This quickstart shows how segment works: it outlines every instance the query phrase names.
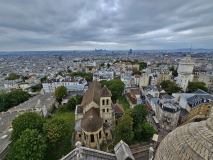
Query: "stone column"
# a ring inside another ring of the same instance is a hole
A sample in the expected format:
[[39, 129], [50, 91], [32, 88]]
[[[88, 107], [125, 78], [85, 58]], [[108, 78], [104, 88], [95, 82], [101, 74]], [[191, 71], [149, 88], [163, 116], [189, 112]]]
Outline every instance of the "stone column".
[[86, 144], [85, 144], [88, 148], [88, 143], [89, 145], [88, 140], [88, 136], [89, 135], [85, 134], [86, 140]]
[[87, 142], [89, 148], [91, 146], [89, 145], [91, 141], [91, 139], [90, 134], [87, 135], [88, 138]]
[[94, 134], [94, 140], [96, 144], [98, 150], [100, 150], [100, 148], [98, 140], [97, 134]]

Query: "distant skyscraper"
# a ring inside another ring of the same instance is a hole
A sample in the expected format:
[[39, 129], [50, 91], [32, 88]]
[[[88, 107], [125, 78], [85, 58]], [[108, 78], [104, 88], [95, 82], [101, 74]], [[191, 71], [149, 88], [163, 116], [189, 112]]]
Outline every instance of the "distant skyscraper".
[[132, 49], [130, 49], [128, 53], [129, 55], [132, 54]]

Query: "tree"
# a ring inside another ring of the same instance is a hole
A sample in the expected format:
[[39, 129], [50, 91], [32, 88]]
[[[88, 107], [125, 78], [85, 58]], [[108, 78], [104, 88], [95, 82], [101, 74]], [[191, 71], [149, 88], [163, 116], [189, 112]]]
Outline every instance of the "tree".
[[100, 63], [102, 64], [99, 66], [104, 67], [104, 63]]
[[76, 104], [81, 104], [83, 97], [83, 95], [81, 95], [77, 94], [76, 96], [76, 100], [77, 100]]
[[93, 77], [93, 74], [92, 73], [80, 72], [75, 72], [71, 74], [73, 75], [71, 76], [79, 76], [86, 79], [87, 81], [91, 81]]
[[178, 75], [178, 74], [177, 70], [173, 70], [172, 73], [173, 76], [177, 77]]
[[72, 98], [69, 98], [68, 102], [66, 104], [66, 109], [70, 110], [74, 110], [77, 104], [77, 101], [75, 97], [70, 97]]
[[108, 64], [107, 62], [107, 68], [111, 67], [110, 66], [109, 62]]
[[172, 75], [176, 77], [178, 76], [178, 74], [177, 70], [174, 69], [174, 67], [169, 68], [170, 71], [172, 71]]
[[160, 84], [163, 89], [167, 88], [170, 83], [171, 85], [171, 81], [170, 80], [166, 80], [165, 82], [165, 80], [160, 83]]
[[47, 79], [46, 75], [45, 77], [40, 78], [40, 82], [42, 83], [46, 81]]
[[206, 87], [204, 82], [189, 82], [188, 85], [188, 93], [191, 93], [198, 89], [200, 89], [206, 92], [208, 91], [208, 88]]
[[11, 140], [15, 141], [18, 140], [18, 139], [24, 130], [25, 131], [27, 129], [36, 129], [40, 132], [42, 132], [43, 122], [44, 124], [44, 118], [37, 114], [38, 113], [32, 112], [26, 112], [23, 114], [19, 115], [19, 116], [14, 118], [12, 122], [12, 126], [13, 130], [11, 136]]
[[141, 75], [141, 72], [139, 71], [135, 71], [131, 74], [134, 75], [136, 74]]
[[42, 85], [41, 84], [37, 84], [37, 85], [31, 87], [31, 91], [34, 92], [40, 91], [42, 89]]
[[22, 76], [22, 78], [24, 81], [30, 78], [26, 76]]
[[138, 104], [140, 105], [135, 105], [131, 114], [131, 115], [133, 119], [133, 123], [134, 122], [133, 128], [136, 129], [138, 126], [139, 125], [145, 122], [146, 118], [146, 117], [149, 113], [148, 109], [147, 108], [144, 104]]
[[17, 74], [13, 73], [12, 73], [5, 79], [8, 80], [15, 80], [20, 78], [21, 76]]
[[178, 86], [175, 82], [171, 82], [164, 90], [170, 95], [173, 93], [183, 92], [182, 88]]
[[118, 134], [121, 136], [122, 140], [126, 142], [127, 144], [131, 144], [131, 140], [132, 140], [134, 136], [134, 132], [132, 130], [133, 121], [132, 117], [128, 115], [124, 115], [121, 120], [118, 124], [117, 126], [118, 128]]
[[112, 95], [112, 101], [115, 102], [117, 101], [115, 100], [117, 100], [119, 96], [121, 96], [124, 90], [124, 83], [119, 79], [113, 79], [115, 80], [107, 81], [101, 81], [102, 86], [102, 88], [105, 84], [110, 91], [111, 91]]
[[43, 130], [47, 137], [48, 141], [50, 145], [55, 146], [60, 143], [61, 140], [66, 137], [66, 136], [70, 131], [71, 133], [70, 126], [62, 119], [49, 119], [44, 123]]
[[67, 90], [68, 89], [64, 86], [60, 86], [56, 88], [54, 94], [57, 100], [61, 100], [62, 99], [65, 94], [66, 96]]
[[47, 149], [46, 141], [46, 137], [40, 133], [39, 132], [38, 130], [34, 129], [26, 129], [21, 135], [19, 139], [9, 148], [8, 157], [9, 160], [36, 160], [40, 159], [40, 160], [44, 159], [46, 149]]
[[151, 124], [147, 123], [144, 123], [140, 124], [134, 133], [135, 133], [134, 135], [138, 141], [149, 141], [152, 137], [155, 132], [154, 126]]
[[172, 82], [168, 80], [164, 81], [162, 81], [160, 85], [161, 85], [161, 86], [167, 93], [171, 95], [173, 93], [175, 93], [182, 92], [182, 88], [178, 86], [175, 82]]
[[0, 111], [5, 111], [11, 107], [19, 105], [19, 104], [24, 102], [25, 101], [29, 99], [30, 95], [28, 92], [20, 90], [15, 90], [13, 91], [8, 93], [4, 93], [0, 94], [0, 105], [1, 103], [0, 108], [1, 110]]

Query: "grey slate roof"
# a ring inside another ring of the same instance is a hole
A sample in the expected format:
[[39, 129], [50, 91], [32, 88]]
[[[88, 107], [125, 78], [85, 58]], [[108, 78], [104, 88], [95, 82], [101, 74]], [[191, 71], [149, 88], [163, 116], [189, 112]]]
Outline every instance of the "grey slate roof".
[[129, 147], [126, 143], [121, 140], [115, 147], [114, 149], [117, 159], [118, 160], [135, 160]]
[[76, 148], [72, 151], [62, 158], [60, 159], [63, 160], [86, 160], [84, 159], [91, 160], [135, 160], [129, 147], [126, 143], [121, 140], [114, 148], [115, 154], [113, 154], [97, 150], [81, 146], [81, 142], [78, 141], [76, 144]]
[[181, 109], [180, 114], [180, 115], [178, 116], [183, 117], [189, 113], [186, 109]]

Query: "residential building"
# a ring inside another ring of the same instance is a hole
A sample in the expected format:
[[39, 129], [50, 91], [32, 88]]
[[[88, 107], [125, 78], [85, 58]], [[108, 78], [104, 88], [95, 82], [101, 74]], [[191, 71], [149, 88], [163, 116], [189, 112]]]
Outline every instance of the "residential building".
[[176, 98], [175, 99], [179, 101], [179, 105], [181, 106], [181, 110], [180, 114], [179, 123], [180, 125], [183, 124], [195, 121], [200, 121], [198, 120], [206, 119], [210, 117], [213, 111], [212, 103], [213, 101], [213, 96], [199, 89], [192, 93], [182, 93], [184, 94], [176, 93], [172, 95]]
[[66, 87], [68, 91], [81, 91], [85, 90], [85, 86], [87, 83], [87, 81], [86, 80], [79, 77], [73, 77], [65, 76], [67, 77], [63, 77], [55, 79], [48, 79], [44, 82], [42, 84], [43, 88], [45, 93], [49, 93], [54, 92], [56, 88], [60, 86], [64, 86]]
[[162, 96], [158, 101], [158, 102], [156, 106], [156, 111], [155, 115], [157, 119], [159, 122], [160, 127], [167, 130], [172, 130], [176, 128], [178, 123], [180, 112], [181, 108], [174, 100], [175, 97], [167, 95]]

